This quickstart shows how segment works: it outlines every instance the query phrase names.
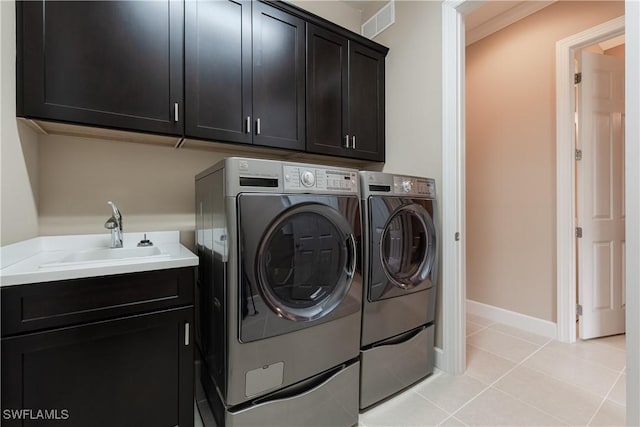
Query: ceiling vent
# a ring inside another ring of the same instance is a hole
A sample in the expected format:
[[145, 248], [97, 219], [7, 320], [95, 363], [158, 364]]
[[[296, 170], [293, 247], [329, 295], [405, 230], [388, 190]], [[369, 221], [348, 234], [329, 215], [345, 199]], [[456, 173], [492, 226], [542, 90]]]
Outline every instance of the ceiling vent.
[[361, 32], [363, 36], [372, 39], [394, 23], [395, 21], [395, 9], [394, 0], [391, 0], [374, 15], [361, 26]]

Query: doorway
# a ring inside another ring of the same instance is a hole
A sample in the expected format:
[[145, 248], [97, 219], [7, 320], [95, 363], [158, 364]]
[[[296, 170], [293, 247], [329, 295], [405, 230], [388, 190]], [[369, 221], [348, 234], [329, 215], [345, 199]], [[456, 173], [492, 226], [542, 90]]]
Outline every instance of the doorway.
[[556, 215], [556, 248], [557, 318], [557, 340], [571, 343], [577, 341], [576, 320], [578, 312], [577, 300], [578, 302], [577, 287], [578, 279], [577, 240], [576, 236], [577, 228], [576, 196], [575, 141], [576, 105], [574, 75], [575, 71], [575, 55], [583, 49], [596, 43], [622, 35], [625, 31], [625, 17], [619, 17], [556, 42]]
[[624, 35], [600, 40], [594, 44], [575, 51], [576, 72], [574, 76], [576, 121], [574, 141], [576, 149], [575, 166], [576, 253], [577, 337], [584, 340], [625, 333], [624, 253], [625, 249], [624, 178]]
[[[465, 90], [464, 15], [479, 6], [479, 2], [464, 0], [444, 0], [442, 4], [442, 75], [443, 93], [442, 97], [443, 115], [442, 129], [443, 135], [443, 194], [447, 195], [443, 200], [443, 318], [445, 333], [443, 339], [443, 369], [451, 373], [458, 374], [465, 371], [465, 294], [464, 237], [459, 235], [465, 224], [465, 211], [464, 162], [465, 158], [464, 115]], [[628, 367], [627, 398], [630, 403], [627, 407], [627, 424], [640, 425], [640, 367], [637, 362], [640, 358], [640, 286], [640, 264], [626, 264], [627, 294], [627, 351]], [[638, 79], [640, 72], [640, 2], [626, 1], [625, 6], [625, 18], [628, 43], [626, 75], [631, 76], [627, 81], [626, 93], [635, 95], [626, 99], [626, 113], [634, 117], [640, 116], [640, 100], [637, 96], [640, 86]], [[636, 260], [640, 258], [640, 188], [627, 186], [625, 193], [627, 204], [627, 259]], [[626, 133], [625, 157], [626, 169], [625, 178], [627, 182], [640, 182], [640, 124], [627, 122]], [[564, 221], [557, 223], [558, 242], [565, 240], [573, 241], [575, 230]], [[558, 253], [558, 270], [567, 276], [567, 270], [575, 272], [575, 263]], [[567, 76], [573, 66], [567, 56], [557, 56], [557, 63]], [[574, 153], [570, 143], [557, 159], [571, 160]], [[574, 184], [570, 176], [556, 176], [557, 181], [562, 181], [570, 190]], [[556, 87], [556, 94], [564, 88], [567, 99], [571, 98], [570, 84], [566, 81], [566, 87]], [[567, 295], [561, 295], [558, 282], [558, 307], [563, 303], [567, 306]], [[568, 342], [569, 333], [558, 328], [558, 336]], [[572, 117], [568, 117], [567, 133], [570, 141]], [[571, 49], [573, 44], [567, 44], [564, 49]], [[563, 213], [571, 213], [570, 205]], [[573, 314], [575, 322], [575, 297]]]

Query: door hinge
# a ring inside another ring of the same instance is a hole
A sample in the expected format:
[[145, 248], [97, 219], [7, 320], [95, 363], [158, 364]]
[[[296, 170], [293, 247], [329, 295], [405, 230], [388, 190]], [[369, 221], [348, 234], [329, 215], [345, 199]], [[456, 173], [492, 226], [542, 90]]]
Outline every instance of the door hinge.
[[581, 72], [579, 73], [575, 73], [574, 76], [574, 84], [578, 84], [581, 83], [582, 79], [582, 74]]
[[583, 232], [582, 227], [576, 227], [576, 237], [578, 238], [582, 238], [583, 236]]
[[580, 149], [576, 149], [575, 152], [575, 160], [578, 161], [582, 160], [582, 150]]
[[582, 316], [583, 314], [583, 308], [581, 304], [576, 304], [576, 313], [578, 316]]

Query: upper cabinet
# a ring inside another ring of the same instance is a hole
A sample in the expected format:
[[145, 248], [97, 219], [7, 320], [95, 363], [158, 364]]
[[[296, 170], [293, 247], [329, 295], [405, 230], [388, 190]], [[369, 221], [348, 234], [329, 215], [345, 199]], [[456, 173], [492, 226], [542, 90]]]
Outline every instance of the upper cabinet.
[[27, 1], [17, 3], [17, 39], [18, 61], [17, 114], [25, 117], [165, 134], [183, 135], [182, 109], [183, 87], [183, 31], [184, 27], [183, 2], [167, 0], [153, 2], [119, 1]]
[[252, 117], [251, 29], [251, 1], [231, 1], [203, 0], [201, 1], [187, 1], [185, 5], [185, 98], [187, 106], [185, 134], [198, 138], [241, 143], [252, 143]]
[[384, 62], [385, 54], [362, 45], [336, 33], [308, 23], [307, 33], [307, 150], [311, 152], [376, 161], [385, 161], [384, 127], [385, 113], [384, 109], [385, 71]]
[[185, 76], [187, 118], [185, 134], [191, 137], [246, 143], [282, 148], [305, 150], [305, 37], [303, 20], [264, 3], [226, 0], [186, 1], [186, 53]]
[[32, 119], [137, 131], [221, 142], [248, 144], [374, 161], [384, 161], [384, 64], [387, 48], [285, 2], [274, 1], [225, 0], [82, 1], [25, 0], [17, 2], [17, 115]]

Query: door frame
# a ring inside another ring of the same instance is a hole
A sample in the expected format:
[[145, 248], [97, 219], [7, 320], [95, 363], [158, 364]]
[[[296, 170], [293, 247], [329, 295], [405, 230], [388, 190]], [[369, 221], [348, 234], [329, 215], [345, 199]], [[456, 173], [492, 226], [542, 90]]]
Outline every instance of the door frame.
[[442, 354], [440, 358], [439, 368], [453, 375], [463, 374], [466, 368], [466, 254], [465, 157], [465, 33], [464, 16], [482, 5], [483, 1], [457, 0], [443, 0], [442, 5], [442, 195], [442, 258], [442, 319], [443, 323]]
[[556, 42], [556, 219], [557, 229], [556, 233], [557, 326], [557, 337], [559, 341], [574, 343], [577, 337], [575, 324], [577, 295], [577, 276], [576, 272], [577, 260], [577, 253], [575, 231], [577, 225], [575, 203], [577, 195], [575, 190], [576, 175], [574, 155], [576, 146], [574, 127], [576, 105], [575, 101], [573, 77], [575, 72], [574, 57], [576, 51], [607, 39], [623, 34], [625, 30], [625, 17], [621, 16]]
[[[465, 118], [464, 114], [465, 98], [465, 68], [464, 15], [481, 5], [483, 1], [459, 0], [443, 0], [442, 5], [442, 110], [443, 222], [443, 303], [442, 307], [443, 343], [440, 368], [452, 374], [462, 374], [466, 366], [465, 307], [466, 291], [465, 236], [459, 241], [455, 241], [455, 233], [464, 230], [465, 220], [465, 162]], [[626, 346], [627, 368], [627, 425], [640, 425], [640, 367], [638, 363], [640, 359], [640, 265], [637, 261], [640, 257], [640, 187], [627, 185], [625, 189], [626, 221], [626, 290], [627, 302], [626, 321], [627, 325]], [[626, 0], [625, 5], [626, 58], [625, 71], [626, 76], [640, 76], [640, 1]], [[625, 182], [640, 182], [640, 124], [635, 121], [626, 121], [625, 134]], [[632, 117], [640, 117], [640, 80], [627, 78], [625, 89], [625, 114]]]

